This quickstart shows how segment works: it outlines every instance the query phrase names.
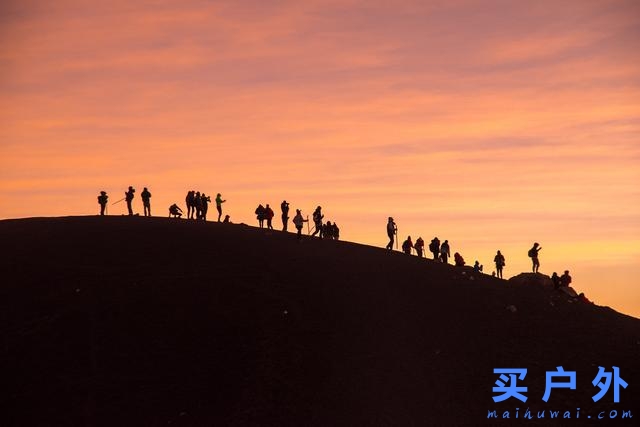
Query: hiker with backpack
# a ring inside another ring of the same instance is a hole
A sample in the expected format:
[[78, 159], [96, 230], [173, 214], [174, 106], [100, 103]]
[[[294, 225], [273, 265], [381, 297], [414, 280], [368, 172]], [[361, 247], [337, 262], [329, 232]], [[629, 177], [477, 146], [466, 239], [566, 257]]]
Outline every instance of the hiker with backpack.
[[141, 198], [143, 202], [144, 216], [151, 216], [151, 212], [150, 203], [151, 194], [148, 190], [147, 187], [144, 187], [143, 191], [141, 194]]
[[281, 209], [282, 215], [281, 215], [283, 227], [282, 231], [287, 231], [288, 226], [288, 222], [289, 216], [288, 218], [289, 207], [289, 203], [287, 203], [285, 199], [281, 204]]
[[434, 258], [432, 259], [437, 260], [439, 259], [440, 251], [440, 242], [438, 238], [434, 236], [434, 239], [430, 242], [429, 249], [433, 254]]
[[339, 231], [340, 231], [336, 223], [334, 222], [332, 226], [332, 231], [333, 239], [335, 240], [339, 240]]
[[128, 211], [128, 215], [133, 215], [132, 205], [132, 201], [134, 197], [135, 189], [131, 186], [129, 186], [128, 191], [125, 192], [125, 199], [127, 206]]
[[417, 256], [421, 258], [423, 257], [424, 243], [424, 241], [420, 236], [416, 241], [414, 245], [414, 247], [417, 253]]
[[259, 205], [254, 212], [256, 215], [259, 225], [260, 228], [263, 228], [264, 224], [265, 214], [265, 209], [263, 205], [259, 203]]
[[267, 223], [267, 228], [271, 230], [273, 230], [272, 221], [273, 216], [274, 218], [274, 213], [272, 209], [270, 208], [269, 204], [267, 204], [264, 211], [264, 218], [266, 219]]
[[220, 193], [217, 193], [216, 199], [215, 199], [217, 211], [218, 211], [218, 222], [222, 221], [221, 220], [222, 212], [222, 203], [226, 202], [226, 200], [222, 200], [221, 195]]
[[404, 253], [409, 255], [411, 254], [411, 250], [414, 246], [410, 236], [409, 235], [405, 241], [404, 241], [402, 245], [402, 249]]
[[318, 206], [315, 211], [314, 211], [312, 216], [313, 218], [315, 229], [311, 236], [315, 236], [318, 232], [319, 238], [323, 239], [322, 226], [322, 220], [324, 216], [321, 211], [321, 206]]
[[389, 217], [386, 229], [387, 229], [387, 234], [390, 240], [386, 247], [386, 249], [391, 250], [393, 250], [394, 239], [394, 235], [395, 237], [397, 233], [397, 226], [394, 221], [393, 217]]
[[539, 245], [539, 243], [535, 242], [532, 248], [528, 251], [528, 255], [532, 260], [532, 267], [533, 273], [537, 273], [540, 265], [538, 256], [538, 252], [542, 249]]
[[106, 192], [105, 191], [101, 191], [99, 196], [97, 198], [98, 202], [100, 206], [100, 215], [103, 216], [105, 215], [105, 211], [107, 204], [108, 200], [108, 196]]
[[296, 215], [293, 219], [293, 222], [297, 230], [297, 239], [300, 240], [302, 235], [301, 234], [304, 222], [308, 222], [308, 219], [304, 219], [302, 216], [301, 211], [300, 209], [296, 209]]
[[505, 265], [505, 259], [500, 250], [498, 250], [497, 253], [494, 258], [494, 262], [496, 266], [496, 271], [498, 279], [499, 278], [503, 278], [503, 268]]
[[440, 259], [441, 259], [443, 263], [447, 264], [448, 262], [448, 258], [450, 258], [450, 248], [448, 240], [445, 240], [440, 247]]

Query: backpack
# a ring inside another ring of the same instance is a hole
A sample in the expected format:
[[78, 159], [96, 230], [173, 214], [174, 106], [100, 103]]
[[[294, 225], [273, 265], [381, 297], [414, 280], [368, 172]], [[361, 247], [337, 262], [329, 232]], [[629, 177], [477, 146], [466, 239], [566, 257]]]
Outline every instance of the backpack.
[[528, 256], [532, 258], [536, 256], [537, 252], [534, 248], [531, 248], [528, 252]]

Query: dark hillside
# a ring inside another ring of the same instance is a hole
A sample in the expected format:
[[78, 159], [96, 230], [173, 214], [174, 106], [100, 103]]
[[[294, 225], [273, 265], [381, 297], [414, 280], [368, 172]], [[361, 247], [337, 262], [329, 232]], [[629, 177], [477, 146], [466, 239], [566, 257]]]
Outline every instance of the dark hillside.
[[[0, 221], [2, 284], [0, 288], [0, 362], [3, 388], [0, 425], [193, 426], [391, 426], [443, 426], [514, 425], [514, 420], [487, 420], [487, 410], [533, 410], [581, 411], [577, 426], [604, 410], [633, 410], [634, 420], [617, 420], [631, 427], [640, 419], [640, 321], [605, 308], [574, 302], [544, 286], [498, 280], [485, 275], [470, 280], [469, 271], [363, 245], [314, 239], [297, 242], [294, 235], [235, 225], [137, 217], [71, 217]], [[527, 368], [528, 402], [510, 399], [502, 404], [493, 404], [494, 368]], [[596, 404], [590, 398], [600, 390], [591, 384], [600, 367], [618, 366], [629, 387], [620, 391], [621, 403], [613, 404], [613, 388]], [[553, 389], [549, 403], [544, 403], [545, 373], [558, 367], [577, 372], [577, 390]], [[521, 421], [526, 425], [562, 425], [560, 420]], [[611, 425], [600, 420], [592, 425]]]

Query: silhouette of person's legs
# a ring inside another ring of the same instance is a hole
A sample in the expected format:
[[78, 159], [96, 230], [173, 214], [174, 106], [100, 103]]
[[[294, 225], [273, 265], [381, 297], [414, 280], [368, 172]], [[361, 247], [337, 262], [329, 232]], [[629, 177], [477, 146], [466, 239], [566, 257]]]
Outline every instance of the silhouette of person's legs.
[[128, 210], [128, 215], [133, 215], [132, 206], [132, 204], [130, 200], [128, 200], [126, 201]]
[[218, 220], [216, 221], [220, 222], [221, 221], [222, 209], [220, 205], [217, 206], [218, 216]]

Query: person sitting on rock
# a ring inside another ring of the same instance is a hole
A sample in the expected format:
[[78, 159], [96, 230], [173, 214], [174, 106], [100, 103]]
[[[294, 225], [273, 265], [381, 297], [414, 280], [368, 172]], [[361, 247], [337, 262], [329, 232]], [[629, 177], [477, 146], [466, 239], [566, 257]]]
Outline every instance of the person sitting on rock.
[[568, 287], [572, 283], [572, 279], [570, 275], [568, 270], [565, 270], [564, 274], [560, 277], [560, 286], [564, 287]]
[[463, 267], [465, 264], [465, 262], [462, 256], [457, 252], [454, 255], [454, 260], [455, 266], [459, 267]]

